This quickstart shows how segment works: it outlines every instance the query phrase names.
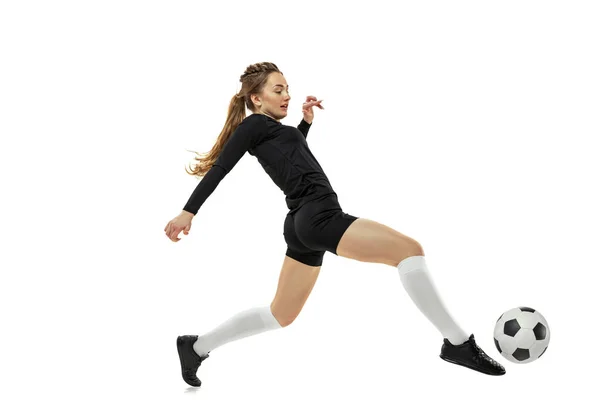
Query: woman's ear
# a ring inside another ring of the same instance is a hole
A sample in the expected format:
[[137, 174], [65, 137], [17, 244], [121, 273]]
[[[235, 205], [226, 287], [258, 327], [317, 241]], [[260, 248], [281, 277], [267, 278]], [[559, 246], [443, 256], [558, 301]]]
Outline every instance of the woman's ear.
[[261, 103], [261, 101], [259, 97], [255, 94], [252, 94], [251, 96], [251, 100], [255, 106], [260, 107]]

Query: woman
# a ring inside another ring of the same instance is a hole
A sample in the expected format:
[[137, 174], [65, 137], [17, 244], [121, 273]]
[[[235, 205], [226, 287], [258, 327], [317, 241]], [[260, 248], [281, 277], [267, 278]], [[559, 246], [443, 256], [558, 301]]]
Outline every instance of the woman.
[[[284, 192], [289, 210], [284, 223], [284, 239], [288, 245], [274, 300], [269, 306], [253, 308], [239, 313], [203, 336], [192, 335], [178, 336], [177, 344], [183, 379], [191, 386], [202, 385], [196, 374], [202, 361], [209, 357], [209, 352], [226, 343], [256, 334], [290, 325], [298, 315], [312, 290], [319, 273], [325, 251], [341, 256], [365, 262], [386, 264], [397, 268], [402, 284], [415, 304], [442, 334], [443, 340], [440, 357], [445, 360], [489, 375], [504, 375], [505, 369], [490, 357], [476, 344], [473, 334], [467, 335], [452, 318], [436, 291], [425, 264], [423, 249], [419, 243], [389, 227], [368, 219], [355, 217], [342, 211], [336, 194], [321, 167], [307, 145], [306, 138], [314, 117], [312, 107], [316, 106], [322, 109], [321, 100], [309, 95], [303, 106], [303, 119], [297, 128], [281, 124], [280, 120], [286, 116], [290, 97], [287, 81], [274, 63], [265, 62], [250, 65], [241, 77], [242, 89], [231, 100], [225, 125], [215, 145], [205, 158], [194, 158], [200, 162], [188, 173], [204, 177], [194, 191], [180, 214], [166, 225], [165, 234], [176, 243], [181, 230], [186, 236], [191, 228], [191, 221], [205, 201], [246, 152], [255, 157], [279, 188]], [[253, 113], [246, 118], [245, 112], [246, 105]]]

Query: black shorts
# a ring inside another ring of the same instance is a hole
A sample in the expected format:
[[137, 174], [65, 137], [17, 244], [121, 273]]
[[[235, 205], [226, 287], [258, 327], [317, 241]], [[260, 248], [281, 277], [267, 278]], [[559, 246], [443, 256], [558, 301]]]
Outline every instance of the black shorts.
[[284, 223], [284, 230], [283, 234], [288, 247], [285, 255], [307, 265], [318, 267], [322, 265], [323, 258], [326, 250], [336, 255], [337, 245], [347, 228], [358, 218], [343, 212], [338, 202], [336, 193], [314, 200], [303, 205], [293, 213], [288, 213]]

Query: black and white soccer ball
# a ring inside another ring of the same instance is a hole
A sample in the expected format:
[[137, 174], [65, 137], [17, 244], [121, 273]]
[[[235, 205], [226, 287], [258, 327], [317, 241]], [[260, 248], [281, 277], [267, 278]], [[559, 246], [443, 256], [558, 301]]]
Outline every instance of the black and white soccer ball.
[[541, 313], [529, 307], [516, 307], [505, 312], [499, 317], [496, 323], [494, 331], [494, 340], [496, 348], [504, 358], [515, 363], [528, 363], [536, 360], [544, 354], [548, 346], [550, 338], [550, 330], [547, 322]]

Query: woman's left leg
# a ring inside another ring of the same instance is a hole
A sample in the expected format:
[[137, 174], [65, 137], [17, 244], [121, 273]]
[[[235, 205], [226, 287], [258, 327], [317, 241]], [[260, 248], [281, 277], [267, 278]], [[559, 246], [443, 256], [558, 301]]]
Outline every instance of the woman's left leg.
[[335, 254], [360, 261], [382, 263], [397, 267], [402, 284], [414, 303], [444, 337], [444, 342], [440, 356], [444, 360], [454, 363], [491, 375], [502, 375], [506, 372], [503, 367], [484, 353], [476, 344], [473, 335], [468, 335], [455, 321], [446, 308], [429, 273], [425, 260], [423, 249], [417, 241], [387, 226], [365, 218], [358, 218], [348, 226], [339, 240]]
[[412, 300], [419, 309], [439, 331], [446, 338], [453, 344], [461, 344], [468, 340], [469, 335], [458, 325], [450, 314], [442, 300], [426, 266], [424, 254], [422, 247], [417, 241], [385, 225], [365, 218], [359, 218], [350, 225], [341, 238], [337, 247], [336, 253], [340, 256], [360, 261], [382, 263], [398, 268], [401, 282]]

